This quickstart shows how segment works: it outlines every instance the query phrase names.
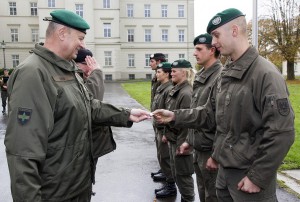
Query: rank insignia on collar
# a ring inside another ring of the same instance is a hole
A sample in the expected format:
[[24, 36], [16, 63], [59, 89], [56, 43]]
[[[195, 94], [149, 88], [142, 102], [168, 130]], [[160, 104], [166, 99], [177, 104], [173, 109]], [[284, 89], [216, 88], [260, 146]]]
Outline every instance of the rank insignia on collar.
[[31, 118], [32, 113], [32, 109], [24, 108], [18, 108], [18, 112], [17, 117], [18, 122], [22, 125], [24, 125], [29, 122], [29, 121]]

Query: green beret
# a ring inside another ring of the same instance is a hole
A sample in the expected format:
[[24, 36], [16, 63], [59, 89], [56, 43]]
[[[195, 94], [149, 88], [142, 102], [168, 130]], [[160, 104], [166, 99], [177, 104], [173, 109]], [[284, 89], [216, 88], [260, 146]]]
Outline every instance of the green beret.
[[198, 44], [211, 44], [212, 40], [212, 36], [211, 35], [206, 33], [207, 34], [202, 34], [196, 37], [193, 42], [194, 46]]
[[190, 62], [184, 59], [179, 59], [181, 60], [177, 60], [172, 63], [171, 67], [174, 68], [192, 68], [192, 66]]
[[50, 16], [51, 14], [52, 18], [47, 18], [43, 19], [46, 21], [50, 21], [64, 25], [82, 32], [86, 34], [86, 30], [89, 29], [90, 29], [90, 27], [86, 21], [80, 16], [73, 12], [68, 10], [55, 10], [50, 13]]
[[161, 62], [163, 63], [158, 64], [157, 69], [171, 69], [171, 63], [165, 62]]
[[157, 53], [150, 55], [150, 60], [153, 59], [157, 61], [159, 60], [164, 61], [165, 61], [165, 55], [162, 53]]
[[239, 10], [234, 8], [230, 8], [216, 14], [209, 22], [207, 28], [207, 33], [211, 34], [212, 31], [221, 26], [233, 20], [238, 17], [242, 16], [246, 16]]

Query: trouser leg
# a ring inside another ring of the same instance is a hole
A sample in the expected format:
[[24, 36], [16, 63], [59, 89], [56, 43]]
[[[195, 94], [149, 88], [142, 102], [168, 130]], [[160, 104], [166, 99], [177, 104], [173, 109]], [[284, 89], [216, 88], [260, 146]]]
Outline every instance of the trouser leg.
[[160, 166], [162, 170], [166, 177], [166, 182], [173, 183], [174, 181], [172, 174], [170, 162], [170, 158], [169, 147], [167, 143], [162, 142], [162, 135], [158, 134], [157, 138], [159, 151], [159, 158]]
[[211, 202], [217, 202], [216, 189], [216, 179], [218, 171], [210, 171], [206, 168], [206, 164], [207, 160], [211, 157], [211, 151], [199, 152], [201, 151], [195, 151], [194, 158], [194, 165], [197, 181], [198, 190], [200, 199], [200, 201]]
[[194, 188], [194, 181], [192, 177], [193, 171], [194, 173], [193, 162], [193, 156], [191, 155], [176, 155], [176, 148], [177, 148], [176, 144], [174, 144], [170, 143], [170, 149], [172, 156], [174, 165], [172, 171], [173, 174], [174, 172], [174, 178], [181, 195], [183, 201], [194, 201], [194, 195], [195, 197]]
[[217, 178], [217, 182], [216, 184], [218, 200], [222, 202], [239, 201], [263, 202], [277, 202], [276, 191], [276, 175], [274, 175], [269, 185], [269, 186], [264, 189], [263, 189], [258, 193], [247, 193], [237, 189], [237, 186], [240, 181], [241, 180], [245, 177], [247, 173], [247, 169], [232, 169], [224, 168], [220, 166]]

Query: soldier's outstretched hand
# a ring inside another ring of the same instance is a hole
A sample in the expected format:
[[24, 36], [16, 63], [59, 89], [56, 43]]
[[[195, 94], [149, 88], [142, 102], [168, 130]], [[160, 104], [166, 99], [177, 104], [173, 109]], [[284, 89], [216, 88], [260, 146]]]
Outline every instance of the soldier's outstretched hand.
[[161, 124], [165, 124], [170, 122], [174, 120], [175, 120], [175, 116], [174, 112], [167, 110], [161, 109], [159, 109], [152, 112], [153, 116], [158, 123]]
[[150, 113], [144, 110], [140, 109], [131, 109], [129, 119], [130, 121], [135, 122], [137, 123], [146, 119], [150, 119], [151, 118]]

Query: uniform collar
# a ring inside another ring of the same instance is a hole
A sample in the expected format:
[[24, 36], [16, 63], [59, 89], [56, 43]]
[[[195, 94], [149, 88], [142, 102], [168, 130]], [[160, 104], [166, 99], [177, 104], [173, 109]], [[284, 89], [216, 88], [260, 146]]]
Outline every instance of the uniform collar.
[[78, 69], [78, 68], [73, 60], [69, 61], [66, 60], [58, 56], [54, 53], [48, 49], [42, 46], [43, 45], [36, 44], [35, 47], [35, 49], [33, 49], [33, 52], [51, 63], [54, 65], [59, 67], [65, 70], [70, 71], [77, 71]]
[[239, 79], [241, 79], [246, 71], [250, 68], [251, 65], [254, 61], [259, 55], [257, 50], [253, 47], [249, 47], [241, 57], [237, 60], [233, 62], [228, 60], [225, 65], [224, 68], [225, 66], [224, 70], [228, 72], [225, 73], [225, 76], [233, 77]]
[[220, 68], [221, 68], [222, 64], [221, 64], [220, 60], [217, 60], [213, 65], [206, 70], [203, 68], [197, 73], [195, 78], [195, 82], [199, 82], [203, 84], [205, 84], [209, 77]]
[[159, 93], [169, 86], [173, 84], [172, 83], [171, 80], [167, 82], [163, 84], [162, 84], [157, 88], [157, 92], [159, 92]]
[[179, 84], [174, 86], [171, 90], [169, 95], [172, 96], [174, 95], [183, 88], [188, 85], [189, 85], [188, 81], [187, 80], [183, 81], [183, 82]]

